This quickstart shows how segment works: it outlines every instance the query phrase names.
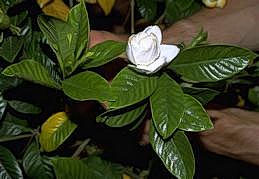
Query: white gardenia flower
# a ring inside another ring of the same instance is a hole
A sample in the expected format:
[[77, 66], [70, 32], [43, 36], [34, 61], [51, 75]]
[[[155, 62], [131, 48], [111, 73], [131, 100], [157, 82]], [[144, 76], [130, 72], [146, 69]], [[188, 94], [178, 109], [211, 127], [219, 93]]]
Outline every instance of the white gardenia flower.
[[157, 26], [149, 26], [142, 32], [137, 33], [139, 34], [134, 34], [129, 37], [127, 48], [126, 50], [127, 56], [129, 60], [134, 65], [130, 65], [132, 66], [138, 71], [143, 73], [150, 74], [154, 73], [161, 69], [164, 66], [168, 64], [176, 57], [180, 50], [177, 46], [173, 45], [169, 45], [161, 44], [162, 40], [162, 34], [160, 28]]

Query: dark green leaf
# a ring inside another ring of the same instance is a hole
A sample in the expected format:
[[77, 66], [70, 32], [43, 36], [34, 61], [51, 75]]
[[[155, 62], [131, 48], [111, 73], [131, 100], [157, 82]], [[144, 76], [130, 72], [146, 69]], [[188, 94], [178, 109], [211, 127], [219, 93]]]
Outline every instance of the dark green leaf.
[[15, 117], [8, 113], [7, 114], [4, 120], [0, 125], [0, 138], [2, 137], [4, 138], [8, 136], [14, 136], [27, 132], [32, 132], [32, 129], [29, 128], [26, 120], [22, 120]]
[[159, 135], [156, 131], [153, 125], [151, 125], [150, 134], [150, 142], [154, 150], [162, 161], [167, 169], [175, 176], [179, 179], [192, 179], [194, 175], [195, 167], [194, 157], [193, 154], [192, 149], [187, 137], [185, 136], [184, 132], [180, 131], [176, 131], [172, 137], [168, 140], [164, 141]]
[[165, 15], [166, 20], [171, 23], [174, 22], [175, 22], [186, 17], [190, 16], [196, 12], [200, 10], [201, 6], [199, 2], [196, 0], [166, 0], [166, 4]]
[[151, 97], [150, 100], [152, 112], [153, 121], [156, 128], [160, 135], [165, 139], [171, 136], [174, 131], [176, 130], [180, 123], [180, 121], [184, 113], [184, 108], [183, 101], [184, 99], [183, 92], [180, 86], [171, 78], [167, 75], [164, 74], [159, 80], [157, 89]]
[[73, 40], [76, 41], [76, 45], [74, 53], [74, 57], [78, 60], [85, 48], [88, 47], [89, 39], [90, 28], [87, 11], [84, 3], [81, 0], [81, 2], [70, 10], [68, 18], [68, 24], [70, 24], [72, 26], [75, 31], [74, 35]]
[[51, 76], [47, 70], [39, 63], [33, 60], [24, 60], [20, 62], [19, 63], [8, 66], [2, 73], [7, 76], [12, 77], [16, 76], [14, 77], [22, 78], [29, 81], [43, 85], [49, 87], [60, 89], [60, 85], [55, 81], [51, 78]]
[[185, 109], [184, 114], [181, 120], [181, 122], [179, 126], [179, 130], [180, 129], [187, 131], [197, 132], [207, 130], [213, 128], [213, 125], [207, 113], [200, 103], [194, 98], [192, 96], [185, 94], [184, 97], [184, 101]]
[[0, 178], [3, 179], [23, 179], [22, 171], [21, 170], [16, 160], [16, 159], [12, 153], [7, 149], [1, 146], [0, 147]]
[[126, 45], [127, 44], [123, 43], [109, 40], [102, 43], [100, 43], [91, 48], [87, 51], [86, 58], [86, 62], [83, 66], [84, 69], [101, 66], [113, 60], [123, 53], [124, 52], [125, 52]]
[[2, 44], [0, 48], [0, 56], [5, 60], [10, 63], [12, 63], [18, 54], [21, 49], [23, 45], [23, 39], [19, 37], [14, 36], [10, 36], [10, 37], [5, 38], [3, 43]]
[[6, 102], [3, 97], [1, 91], [0, 93], [0, 120], [1, 120], [5, 111], [6, 106]]
[[15, 100], [12, 100], [8, 101], [8, 104], [15, 110], [21, 113], [28, 114], [37, 114], [41, 113], [41, 109], [38, 107], [33, 105], [26, 102], [19, 101]]
[[25, 153], [23, 157], [23, 162], [22, 160], [24, 170], [25, 170], [26, 175], [30, 178], [45, 179], [53, 179], [54, 177], [52, 171], [52, 169], [48, 163], [47, 159], [41, 156], [40, 151], [36, 142], [33, 142], [28, 148]]
[[259, 86], [256, 86], [256, 87], [249, 89], [248, 96], [248, 100], [252, 103], [257, 106], [259, 106]]
[[75, 100], [83, 101], [86, 100], [96, 100], [100, 102], [103, 102], [110, 99], [110, 87], [107, 81], [99, 75], [96, 73], [88, 71], [87, 71], [75, 75], [70, 78], [63, 81], [62, 84], [63, 89], [65, 94], [71, 98]]
[[17, 86], [23, 81], [17, 78], [9, 77], [8, 77], [2, 74], [0, 74], [0, 92], [3, 91], [7, 90], [11, 88], [17, 87]]
[[11, 21], [12, 25], [17, 26], [21, 24], [25, 19], [27, 17], [28, 13], [27, 11], [24, 11], [19, 14], [15, 16], [13, 16], [11, 17]]
[[209, 45], [207, 46], [202, 46], [189, 49], [182, 51], [170, 65], [169, 68], [173, 70], [179, 74], [181, 74], [184, 79], [197, 82], [213, 82], [225, 79], [230, 77], [244, 69], [252, 60], [256, 58], [256, 54], [249, 50], [238, 47], [226, 45]]
[[8, 8], [9, 8], [23, 1], [26, 1], [24, 0], [0, 0], [0, 8], [5, 11], [7, 12]]
[[112, 97], [114, 101], [111, 101], [110, 107], [113, 108], [120, 108], [132, 105], [137, 103], [143, 100], [148, 97], [153, 93], [157, 86], [157, 77], [153, 76], [147, 76], [139, 74], [136, 72], [128, 68], [124, 68], [115, 78], [112, 82], [111, 88], [112, 90]]
[[155, 16], [156, 18], [157, 8], [157, 4], [156, 0], [136, 0], [137, 6], [140, 13], [142, 17], [144, 17], [146, 20], [150, 21], [154, 20]]
[[207, 42], [208, 32], [204, 32], [202, 28], [199, 33], [193, 38], [191, 42], [187, 47], [188, 48], [192, 48], [198, 46], [207, 44]]
[[188, 87], [184, 87], [183, 89], [184, 93], [186, 93], [192, 96], [198, 100], [202, 105], [205, 105], [213, 99], [218, 95], [219, 95], [219, 92], [215, 90], [207, 88], [202, 88]]
[[141, 116], [137, 119], [138, 120], [134, 122], [132, 126], [129, 130], [129, 131], [133, 131], [139, 127], [146, 118], [148, 112], [147, 111], [143, 111], [145, 112], [141, 114]]
[[102, 118], [102, 121], [105, 121], [105, 124], [111, 127], [122, 127], [127, 125], [133, 122], [144, 112], [145, 108], [148, 105], [145, 105], [141, 104], [143, 105], [131, 106], [129, 107], [116, 110], [108, 111], [98, 116], [98, 118]]

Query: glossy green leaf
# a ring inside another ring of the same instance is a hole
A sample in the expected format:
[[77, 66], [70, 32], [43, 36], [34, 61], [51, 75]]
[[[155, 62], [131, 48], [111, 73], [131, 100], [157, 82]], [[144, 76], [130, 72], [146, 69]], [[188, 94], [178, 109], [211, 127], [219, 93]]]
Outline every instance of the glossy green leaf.
[[172, 137], [168, 140], [163, 140], [156, 131], [153, 125], [151, 125], [150, 134], [150, 142], [154, 150], [162, 161], [167, 169], [175, 176], [179, 179], [192, 179], [194, 175], [195, 169], [195, 164], [194, 157], [191, 146], [188, 140], [188, 139], [182, 131], [176, 131]]
[[19, 37], [14, 36], [10, 36], [10, 37], [5, 38], [3, 43], [2, 44], [0, 48], [0, 56], [5, 60], [10, 63], [12, 63], [20, 51], [23, 45], [23, 39]]
[[169, 68], [173, 70], [177, 73], [181, 75], [184, 79], [193, 81], [198, 82], [213, 82], [225, 79], [230, 77], [244, 69], [252, 60], [256, 58], [256, 54], [249, 50], [238, 47], [226, 45], [210, 45], [206, 46], [202, 46], [189, 49], [182, 51], [170, 65]]
[[85, 48], [88, 47], [89, 39], [90, 28], [87, 11], [85, 5], [83, 1], [80, 1], [82, 2], [72, 8], [69, 13], [68, 20], [68, 24], [70, 24], [72, 26], [75, 31], [73, 39], [74, 41], [75, 39], [76, 43], [74, 54], [75, 58], [78, 60]]
[[28, 12], [26, 11], [24, 11], [19, 14], [15, 16], [13, 16], [10, 18], [11, 20], [12, 25], [18, 26], [19, 25], [24, 21], [28, 14]]
[[21, 79], [16, 78], [12, 77], [8, 77], [2, 74], [0, 74], [0, 92], [2, 92], [11, 88], [17, 87], [22, 81]]
[[161, 136], [165, 139], [171, 136], [175, 130], [176, 130], [180, 123], [180, 121], [184, 113], [184, 108], [183, 101], [184, 99], [183, 92], [180, 86], [171, 78], [167, 75], [164, 74], [159, 80], [157, 89], [153, 94], [150, 99], [150, 101], [152, 113], [153, 122], [157, 130]]
[[20, 62], [9, 66], [1, 73], [3, 74], [10, 77], [15, 77], [22, 78], [29, 81], [43, 85], [48, 87], [60, 89], [60, 85], [54, 81], [48, 71], [39, 63], [33, 60], [24, 60]]
[[54, 19], [47, 20], [47, 19], [43, 17], [39, 17], [41, 18], [38, 18], [38, 23], [41, 30], [47, 39], [49, 44], [56, 55], [62, 72], [64, 77], [68, 76], [69, 74], [73, 72], [75, 66], [76, 60], [74, 54], [77, 43], [77, 33], [78, 33], [72, 26], [67, 23], [60, 20]]
[[125, 52], [126, 47], [126, 43], [117, 42], [115, 41], [109, 40], [102, 43], [100, 43], [91, 48], [87, 51], [86, 58], [87, 58], [86, 61], [83, 66], [84, 69], [101, 66], [113, 60], [123, 53], [124, 52]]
[[98, 116], [98, 118], [102, 118], [102, 121], [104, 121], [106, 125], [110, 126], [111, 127], [122, 127], [132, 123], [133, 122], [139, 117], [141, 116], [141, 115], [144, 111], [147, 105], [140, 104], [142, 105], [132, 106], [116, 110], [108, 111]]
[[64, 112], [60, 112], [53, 115], [45, 122], [44, 123], [41, 128], [40, 141], [41, 146], [44, 151], [49, 152], [56, 150], [72, 133], [75, 129], [76, 129], [77, 125], [70, 121], [66, 113]]
[[208, 43], [207, 40], [208, 36], [208, 32], [202, 30], [204, 29], [202, 27], [201, 29], [197, 35], [195, 36], [187, 47], [188, 48], [192, 48], [197, 46], [204, 45]]
[[84, 163], [89, 169], [94, 174], [92, 178], [91, 177], [88, 179], [93, 179], [91, 178], [98, 179], [121, 179], [122, 177], [123, 172], [123, 168], [121, 165], [103, 160], [99, 157], [95, 156], [91, 156], [87, 158], [82, 160]]
[[219, 95], [220, 92], [217, 91], [212, 89], [206, 88], [202, 88], [188, 87], [184, 87], [183, 89], [184, 93], [186, 93], [192, 96], [198, 100], [202, 105], [205, 105], [212, 100], [218, 95]]
[[168, 22], [172, 23], [184, 18], [190, 16], [201, 9], [201, 4], [196, 0], [166, 0], [165, 17]]
[[145, 120], [148, 113], [148, 111], [143, 111], [145, 112], [140, 115], [142, 116], [139, 116], [139, 117], [136, 122], [135, 120], [132, 126], [129, 130], [129, 131], [133, 131], [139, 127], [140, 127], [144, 120], [144, 118]]
[[41, 113], [41, 109], [38, 107], [29, 103], [21, 101], [15, 100], [9, 100], [8, 103], [13, 109], [21, 113], [28, 114], [37, 114]]
[[138, 11], [140, 12], [141, 16], [145, 18], [145, 19], [149, 21], [154, 20], [155, 16], [156, 18], [157, 8], [157, 4], [156, 0], [136, 0], [137, 8], [138, 6]]
[[6, 107], [6, 102], [3, 97], [1, 91], [0, 93], [0, 120], [1, 120], [5, 111]]
[[8, 136], [15, 136], [19, 135], [23, 133], [30, 132], [32, 132], [32, 129], [29, 128], [26, 120], [22, 120], [11, 115], [12, 114], [7, 113], [7, 114], [4, 119], [4, 120], [0, 125], [0, 140], [2, 137], [4, 138]]
[[49, 162], [47, 159], [41, 156], [39, 148], [36, 142], [32, 142], [30, 146], [27, 149], [23, 157], [22, 163], [23, 165], [24, 170], [26, 174], [29, 178], [46, 179], [53, 179], [54, 177], [52, 172], [53, 172]]
[[255, 86], [254, 88], [250, 88], [248, 94], [248, 100], [253, 104], [257, 106], [259, 106], [259, 86]]
[[120, 108], [132, 105], [137, 103], [143, 100], [148, 97], [153, 93], [157, 86], [157, 77], [155, 76], [148, 76], [142, 75], [128, 68], [124, 68], [114, 79], [112, 82], [111, 88], [112, 94], [112, 100], [110, 106], [112, 108]]
[[209, 117], [207, 113], [200, 103], [196, 99], [189, 95], [185, 94], [184, 97], [184, 103], [185, 109], [184, 114], [181, 120], [181, 122], [179, 126], [179, 129], [181, 129], [185, 131], [189, 131], [196, 132], [207, 130], [213, 128], [213, 123], [211, 122]]
[[14, 155], [6, 148], [2, 146], [0, 146], [0, 178], [3, 179], [23, 179], [22, 171], [19, 166]]
[[107, 81], [99, 75], [96, 73], [88, 71], [87, 71], [75, 75], [63, 81], [62, 84], [63, 90], [66, 95], [75, 100], [81, 101], [88, 100], [96, 100], [100, 102], [103, 102], [110, 99], [110, 87]]

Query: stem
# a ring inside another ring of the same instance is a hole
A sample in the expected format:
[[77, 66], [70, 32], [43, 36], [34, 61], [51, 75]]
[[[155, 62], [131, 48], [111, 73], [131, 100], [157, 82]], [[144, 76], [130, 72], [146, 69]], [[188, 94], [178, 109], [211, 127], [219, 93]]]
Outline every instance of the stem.
[[165, 17], [165, 10], [164, 12], [155, 22], [156, 25], [160, 24], [161, 22]]
[[135, 26], [134, 13], [135, 1], [133, 0], [131, 0], [131, 32], [132, 34], [135, 33]]
[[0, 142], [7, 142], [11, 141], [16, 140], [27, 138], [29, 138], [35, 135], [36, 134], [26, 134], [22, 135], [16, 136], [5, 137], [0, 139]]
[[86, 139], [77, 149], [72, 156], [72, 158], [76, 158], [78, 155], [79, 157], [79, 155], [84, 149], [90, 141], [90, 139]]

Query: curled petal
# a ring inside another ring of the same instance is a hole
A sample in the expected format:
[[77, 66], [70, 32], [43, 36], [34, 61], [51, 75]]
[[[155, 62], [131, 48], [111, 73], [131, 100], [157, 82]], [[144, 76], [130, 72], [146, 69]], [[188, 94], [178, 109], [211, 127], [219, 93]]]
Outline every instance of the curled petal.
[[158, 71], [165, 65], [166, 65], [166, 63], [165, 58], [161, 57], [163, 58], [158, 58], [156, 61], [149, 65], [139, 65], [135, 66], [135, 69], [140, 72], [143, 73], [150, 74], [154, 73]]
[[164, 44], [160, 46], [161, 53], [160, 56], [165, 58], [166, 64], [170, 63], [178, 54], [180, 51], [180, 50], [177, 46], [173, 45], [166, 45]]
[[154, 34], [157, 38], [158, 42], [158, 44], [161, 44], [162, 40], [162, 33], [159, 27], [155, 25], [154, 26], [150, 26], [146, 28], [143, 32], [144, 32], [150, 35], [150, 34]]
[[131, 43], [130, 39], [129, 38], [128, 44], [126, 49], [126, 53], [128, 58], [131, 63], [135, 64], [136, 63], [134, 58], [133, 53], [132, 47], [130, 43]]

